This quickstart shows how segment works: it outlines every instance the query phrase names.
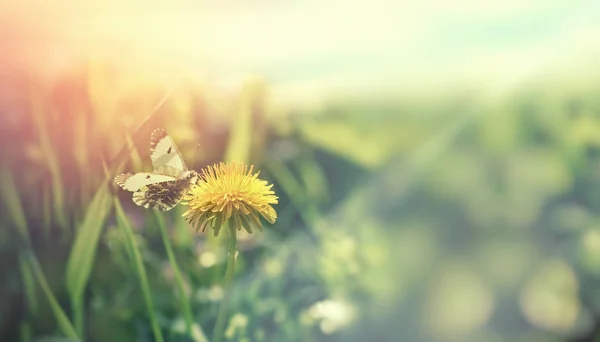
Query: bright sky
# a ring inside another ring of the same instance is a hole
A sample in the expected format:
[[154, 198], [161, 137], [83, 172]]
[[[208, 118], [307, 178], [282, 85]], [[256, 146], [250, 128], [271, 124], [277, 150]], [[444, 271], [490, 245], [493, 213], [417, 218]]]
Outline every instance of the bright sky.
[[268, 80], [275, 91], [291, 99], [303, 99], [330, 94], [377, 93], [409, 87], [432, 87], [465, 82], [511, 82], [563, 66], [593, 64], [600, 56], [600, 2], [596, 0], [534, 0], [526, 2], [515, 0], [325, 1], [276, 1], [272, 0], [248, 1], [117, 1], [83, 0], [72, 6], [65, 0], [42, 3], [38, 0], [24, 0], [0, 4], [0, 44], [10, 52], [0, 57], [4, 70], [33, 69], [55, 71], [89, 55], [117, 62], [132, 72], [136, 70], [196, 78], [215, 86], [236, 86], [249, 76], [256, 75]]

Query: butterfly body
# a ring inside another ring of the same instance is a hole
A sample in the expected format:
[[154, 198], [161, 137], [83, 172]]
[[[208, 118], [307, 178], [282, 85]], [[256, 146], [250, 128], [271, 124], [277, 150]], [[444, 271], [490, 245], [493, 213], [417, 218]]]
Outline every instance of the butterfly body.
[[148, 208], [152, 208], [164, 211], [170, 210], [179, 203], [192, 184], [196, 183], [198, 179], [198, 175], [196, 171], [192, 170], [188, 170], [181, 155], [174, 142], [163, 129], [156, 129], [151, 136], [151, 158], [154, 169], [153, 172], [125, 173], [115, 177], [115, 182], [124, 189], [133, 192], [133, 201], [138, 205]]

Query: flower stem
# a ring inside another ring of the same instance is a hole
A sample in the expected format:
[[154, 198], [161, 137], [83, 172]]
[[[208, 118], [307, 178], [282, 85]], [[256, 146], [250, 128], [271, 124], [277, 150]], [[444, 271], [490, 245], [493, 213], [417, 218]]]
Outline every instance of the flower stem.
[[152, 294], [140, 250], [135, 240], [134, 234], [129, 221], [117, 197], [115, 197], [114, 202], [117, 224], [124, 234], [126, 243], [126, 250], [133, 263], [133, 268], [136, 270], [140, 284], [142, 294], [145, 302], [150, 324], [154, 337], [154, 341], [160, 342], [164, 341], [155, 311], [154, 303], [152, 298]]
[[235, 225], [229, 223], [228, 228], [229, 228], [228, 255], [226, 267], [226, 271], [224, 289], [224, 296], [220, 304], [218, 312], [217, 319], [213, 333], [213, 342], [221, 342], [223, 338], [225, 327], [227, 313], [227, 309], [231, 292], [231, 285], [234, 273], [237, 254], [236, 237], [236, 230]]
[[[194, 316], [191, 308], [189, 299], [185, 292], [184, 281], [172, 248], [164, 220], [160, 213], [153, 211], [158, 223], [158, 225], [169, 261], [174, 273], [176, 285], [178, 289], [180, 305], [182, 310], [186, 325], [186, 330], [189, 336], [198, 341], [206, 341], [204, 334], [199, 325], [194, 325]], [[194, 326], [198, 329], [199, 338], [194, 338]]]

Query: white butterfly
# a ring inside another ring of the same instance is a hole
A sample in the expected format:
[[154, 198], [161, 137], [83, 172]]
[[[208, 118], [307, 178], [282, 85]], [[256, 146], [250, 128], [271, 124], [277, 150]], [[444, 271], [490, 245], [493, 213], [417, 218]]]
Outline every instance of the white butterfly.
[[154, 169], [153, 172], [125, 173], [115, 177], [115, 182], [124, 189], [133, 192], [133, 201], [138, 205], [148, 208], [150, 207], [164, 211], [170, 210], [179, 203], [192, 184], [196, 183], [198, 179], [198, 174], [193, 170], [188, 170], [182, 157], [174, 142], [168, 134], [162, 129], [157, 129], [152, 132], [150, 148], [152, 164]]

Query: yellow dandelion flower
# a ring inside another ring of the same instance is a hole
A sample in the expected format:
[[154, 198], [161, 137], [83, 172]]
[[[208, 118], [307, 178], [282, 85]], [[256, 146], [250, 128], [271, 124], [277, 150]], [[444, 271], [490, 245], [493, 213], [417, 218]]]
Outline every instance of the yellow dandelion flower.
[[262, 224], [259, 218], [258, 214], [272, 224], [276, 221], [277, 215], [271, 204], [278, 204], [278, 198], [271, 189], [272, 185], [258, 178], [259, 173], [253, 173], [253, 166], [249, 167], [243, 163], [222, 163], [209, 166], [201, 171], [199, 181], [192, 186], [184, 198], [184, 203], [190, 207], [182, 216], [196, 227], [196, 231], [200, 230], [204, 231], [209, 226], [213, 228], [215, 236], [219, 233], [221, 226], [227, 221], [240, 231], [242, 227], [251, 233], [251, 224], [262, 230]]

